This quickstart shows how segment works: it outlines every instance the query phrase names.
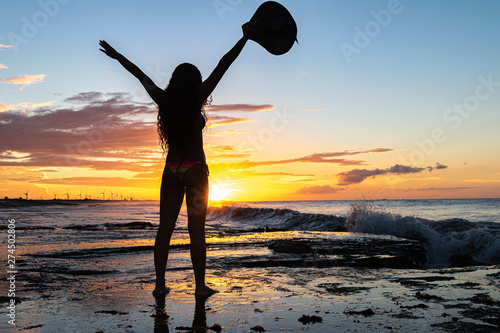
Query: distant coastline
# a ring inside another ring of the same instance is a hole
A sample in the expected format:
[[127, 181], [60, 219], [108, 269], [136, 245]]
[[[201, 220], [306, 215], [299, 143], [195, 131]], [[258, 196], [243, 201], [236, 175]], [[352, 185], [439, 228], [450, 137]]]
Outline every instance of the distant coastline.
[[0, 208], [11, 207], [34, 206], [62, 205], [76, 205], [82, 203], [99, 203], [122, 202], [128, 202], [143, 201], [141, 200], [108, 200], [86, 199], [29, 199], [29, 200], [17, 198], [10, 199], [0, 199]]

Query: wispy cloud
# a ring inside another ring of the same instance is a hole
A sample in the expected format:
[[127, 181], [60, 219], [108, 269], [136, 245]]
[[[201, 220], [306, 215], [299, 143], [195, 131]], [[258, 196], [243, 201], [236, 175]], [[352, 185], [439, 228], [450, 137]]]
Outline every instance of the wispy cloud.
[[[364, 161], [354, 160], [348, 160], [339, 157], [358, 155], [361, 154], [377, 152], [381, 152], [382, 147], [370, 150], [356, 151], [351, 150], [340, 152], [334, 152], [316, 153], [302, 157], [282, 160], [272, 161], [252, 162], [248, 162], [257, 165], [287, 164], [292, 163], [327, 163], [341, 165], [363, 165], [366, 163]], [[383, 152], [388, 152], [393, 150], [383, 148]]]
[[0, 104], [0, 112], [2, 112], [9, 111], [14, 109], [14, 105], [12, 104], [6, 105], [8, 104]]
[[23, 86], [16, 91], [20, 91], [22, 90], [27, 86], [38, 83], [43, 82], [43, 81], [46, 76], [46, 74], [28, 74], [18, 77], [14, 77], [6, 79], [0, 79], [0, 83], [1, 82], [8, 84], [17, 85], [21, 85]]
[[226, 130], [222, 133], [225, 134], [229, 135], [236, 134], [244, 134], [252, 132], [253, 131], [246, 130], [246, 131], [230, 130]]
[[395, 151], [395, 149], [383, 148], [374, 148], [376, 149], [372, 149], [368, 151], [365, 152], [367, 153], [374, 154], [378, 153], [382, 153]]
[[35, 103], [30, 102], [26, 102], [15, 104], [0, 104], [0, 112], [4, 112], [9, 111], [16, 110], [20, 112], [24, 112], [35, 108], [43, 107], [52, 105], [56, 101], [49, 101], [45, 102]]
[[310, 112], [314, 112], [326, 110], [323, 108], [317, 108], [315, 109], [306, 109], [303, 111]]
[[204, 147], [207, 151], [210, 158], [214, 157], [221, 158], [244, 158], [249, 156], [250, 154], [249, 152], [245, 152], [241, 150], [235, 148], [234, 146], [230, 145], [215, 145], [205, 144]]
[[221, 131], [210, 133], [212, 132], [210, 132], [206, 134], [212, 137], [219, 137], [227, 135], [235, 135], [244, 134], [252, 132], [252, 131], [247, 130], [247, 131], [229, 130], [223, 130], [225, 131]]
[[324, 194], [335, 193], [339, 191], [340, 190], [329, 185], [322, 185], [318, 186], [312, 186], [302, 187], [294, 193], [299, 194]]
[[0, 69], [7, 69], [9, 68], [5, 65], [1, 63], [0, 64]]
[[210, 116], [209, 119], [207, 127], [213, 127], [223, 125], [227, 125], [239, 123], [249, 122], [253, 121], [252, 119], [248, 118], [232, 117], [226, 116]]
[[468, 183], [482, 183], [486, 184], [491, 183], [500, 183], [500, 179], [468, 179], [463, 181], [463, 182]]
[[421, 188], [414, 188], [405, 190], [405, 192], [412, 191], [458, 191], [475, 189], [479, 188], [477, 187], [423, 187]]
[[430, 166], [424, 168], [422, 167], [416, 167], [406, 166], [398, 164], [385, 169], [375, 169], [371, 170], [365, 169], [355, 169], [337, 174], [339, 177], [338, 185], [345, 186], [360, 183], [366, 179], [371, 177], [375, 177], [380, 175], [393, 174], [410, 174], [419, 173], [426, 170], [431, 171], [434, 169], [444, 169], [448, 167], [437, 162], [437, 166], [434, 167]]
[[249, 174], [256, 176], [283, 176], [302, 177], [312, 177], [315, 175], [311, 174], [302, 174], [287, 172], [265, 172], [249, 171], [245, 171]]
[[350, 150], [339, 152], [335, 152], [315, 153], [310, 155], [294, 158], [280, 160], [258, 161], [250, 161], [248, 160], [238, 163], [233, 164], [235, 168], [246, 168], [262, 166], [296, 163], [325, 163], [345, 166], [362, 165], [366, 165], [365, 161], [359, 160], [350, 160], [343, 157], [356, 155], [377, 152], [375, 153], [390, 152], [394, 149], [382, 148], [377, 148], [369, 150], [362, 150], [358, 151]]
[[0, 50], [5, 49], [13, 48], [13, 45], [0, 44]]
[[438, 170], [442, 169], [446, 169], [448, 167], [439, 163], [437, 163], [436, 166], [432, 167], [434, 166], [429, 166], [426, 168], [430, 171], [433, 171], [434, 169]]
[[[210, 105], [205, 107], [205, 110], [209, 113], [219, 113], [239, 111], [240, 112], [252, 113], [272, 110], [275, 106], [266, 104], [262, 105], [242, 104], [225, 104], [221, 105]], [[252, 119], [232, 116], [213, 115], [209, 115], [209, 120], [208, 127], [213, 127], [223, 125], [227, 125], [248, 122], [253, 121]]]
[[264, 105], [239, 104], [238, 104], [224, 104], [220, 105], [210, 105], [205, 107], [205, 110], [209, 112], [235, 111], [250, 112], [255, 112], [268, 111], [274, 109], [274, 107], [275, 106], [266, 104]]

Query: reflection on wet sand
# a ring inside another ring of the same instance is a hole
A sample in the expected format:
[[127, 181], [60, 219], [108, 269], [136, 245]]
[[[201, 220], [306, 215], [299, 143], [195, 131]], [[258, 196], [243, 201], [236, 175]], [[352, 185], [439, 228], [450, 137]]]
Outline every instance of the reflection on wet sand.
[[[177, 330], [183, 330], [191, 332], [207, 332], [209, 329], [216, 332], [220, 332], [222, 328], [219, 324], [215, 324], [209, 327], [207, 326], [206, 303], [210, 296], [203, 295], [201, 296], [197, 295], [195, 298], [195, 305], [193, 321], [191, 326], [178, 326], [174, 328]], [[169, 332], [169, 327], [168, 323], [169, 315], [167, 314], [165, 306], [166, 302], [166, 294], [163, 295], [155, 296], [155, 312], [152, 316], [154, 319], [154, 333], [164, 333]]]

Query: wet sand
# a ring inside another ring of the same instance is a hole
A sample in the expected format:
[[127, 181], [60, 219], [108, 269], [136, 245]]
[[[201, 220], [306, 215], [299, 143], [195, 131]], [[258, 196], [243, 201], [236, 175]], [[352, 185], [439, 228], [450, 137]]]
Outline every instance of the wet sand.
[[[5, 319], [0, 323], [0, 330], [11, 332], [187, 332], [193, 327], [211, 327], [208, 331], [217, 331], [219, 324], [223, 332], [283, 331], [334, 332], [498, 332], [500, 328], [500, 266], [481, 266], [441, 269], [420, 269], [422, 252], [415, 244], [393, 237], [330, 232], [270, 232], [229, 235], [220, 235], [214, 231], [209, 233], [207, 282], [221, 292], [196, 303], [187, 239], [174, 239], [167, 272], [167, 282], [172, 289], [165, 299], [165, 304], [158, 304], [151, 294], [154, 283], [152, 255], [152, 240], [148, 239], [88, 245], [62, 244], [58, 250], [25, 248], [19, 256], [16, 313], [16, 327], [11, 327]], [[4, 310], [7, 299], [2, 297]], [[4, 283], [1, 295], [6, 295]], [[383, 245], [383, 251], [376, 251]]]

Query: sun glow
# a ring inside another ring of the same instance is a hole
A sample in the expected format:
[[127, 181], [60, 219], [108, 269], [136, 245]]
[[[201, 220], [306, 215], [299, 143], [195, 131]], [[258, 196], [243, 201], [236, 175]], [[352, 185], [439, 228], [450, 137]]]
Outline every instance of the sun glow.
[[209, 200], [214, 201], [220, 201], [227, 200], [229, 195], [233, 190], [228, 188], [228, 184], [218, 184], [216, 185], [210, 186], [209, 191]]

